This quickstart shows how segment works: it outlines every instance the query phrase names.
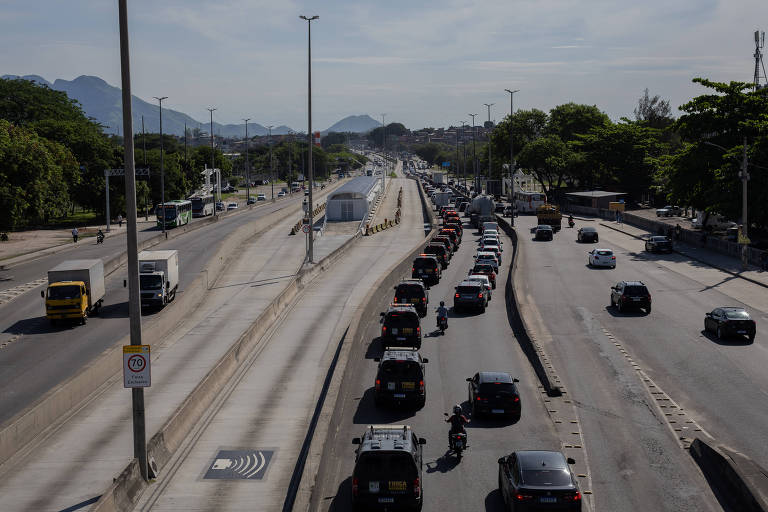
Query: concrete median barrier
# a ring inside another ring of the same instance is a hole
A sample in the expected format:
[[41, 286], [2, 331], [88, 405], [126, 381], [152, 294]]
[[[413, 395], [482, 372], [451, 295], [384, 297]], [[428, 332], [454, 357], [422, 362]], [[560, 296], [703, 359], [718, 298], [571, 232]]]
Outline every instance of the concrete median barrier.
[[700, 438], [695, 438], [689, 450], [691, 455], [698, 465], [721, 503], [728, 509], [743, 512], [768, 512], [768, 472], [744, 455], [713, 444]]

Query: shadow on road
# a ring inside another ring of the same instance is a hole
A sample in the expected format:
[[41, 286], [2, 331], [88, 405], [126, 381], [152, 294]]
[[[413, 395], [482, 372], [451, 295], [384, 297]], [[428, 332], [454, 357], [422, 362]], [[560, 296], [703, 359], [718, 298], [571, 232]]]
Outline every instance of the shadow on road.
[[648, 313], [644, 310], [639, 308], [635, 308], [627, 310], [620, 312], [617, 307], [608, 305], [604, 308], [611, 316], [616, 317], [638, 317], [647, 316], [651, 313]]
[[383, 356], [383, 350], [380, 337], [376, 337], [371, 340], [366, 350], [365, 359], [369, 359], [372, 360], [379, 357]]
[[332, 500], [329, 508], [329, 512], [339, 512], [352, 510], [351, 501], [351, 476], [343, 480], [339, 486], [335, 496], [322, 497], [322, 501]]
[[374, 388], [372, 387], [367, 389], [359, 401], [357, 409], [353, 417], [353, 423], [365, 425], [376, 424], [386, 424], [399, 422], [405, 419], [413, 417], [418, 409], [414, 406], [408, 404], [398, 405], [394, 404], [377, 407], [374, 402]]
[[75, 322], [68, 323], [60, 322], [56, 326], [52, 326], [45, 316], [39, 316], [20, 320], [7, 328], [2, 332], [15, 335], [20, 334], [28, 335], [33, 334], [45, 334], [57, 332], [78, 326], [79, 324]]
[[714, 333], [707, 331], [703, 330], [699, 332], [702, 336], [710, 341], [722, 346], [747, 346], [752, 345], [755, 341], [750, 341], [748, 337], [745, 336], [733, 335], [722, 339], [717, 337], [716, 333]]
[[[445, 473], [452, 470], [458, 466], [460, 462], [456, 456], [450, 451], [446, 451], [442, 456], [433, 461], [426, 462], [426, 473], [430, 474], [436, 472]], [[446, 434], [445, 443], [448, 442]]]
[[503, 501], [502, 495], [499, 489], [495, 489], [486, 496], [484, 503], [486, 512], [505, 512], [505, 507]]

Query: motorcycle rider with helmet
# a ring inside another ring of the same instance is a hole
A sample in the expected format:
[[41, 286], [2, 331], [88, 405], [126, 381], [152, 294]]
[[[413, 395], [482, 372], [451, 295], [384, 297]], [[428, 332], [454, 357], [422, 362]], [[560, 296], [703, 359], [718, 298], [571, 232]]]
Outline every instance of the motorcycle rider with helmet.
[[453, 448], [452, 444], [451, 435], [458, 433], [462, 433], [466, 435], [466, 431], [464, 425], [468, 424], [470, 421], [467, 417], [463, 415], [463, 411], [460, 405], [456, 404], [453, 408], [453, 414], [444, 421], [451, 423], [451, 425], [448, 436], [449, 436], [449, 445], [451, 449]]
[[444, 301], [440, 301], [440, 305], [437, 309], [437, 319], [436, 319], [438, 329], [440, 326], [440, 320], [441, 318], [445, 318], [446, 325], [447, 327], [447, 318], [448, 310], [445, 306], [445, 302]]

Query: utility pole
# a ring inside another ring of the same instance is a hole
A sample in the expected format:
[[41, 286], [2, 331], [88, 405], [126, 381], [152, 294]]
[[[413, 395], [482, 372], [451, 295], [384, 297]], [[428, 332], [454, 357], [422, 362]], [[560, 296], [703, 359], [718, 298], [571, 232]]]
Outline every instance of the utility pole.
[[[488, 179], [492, 179], [492, 169], [491, 146], [491, 138], [492, 130], [493, 129], [489, 128], [488, 141], [488, 156], [489, 160], [488, 165]], [[488, 124], [490, 125], [491, 122], [490, 109], [491, 106], [495, 105], [495, 102], [490, 104], [484, 104], [488, 110]]]
[[316, 15], [309, 17], [303, 15], [299, 18], [307, 21], [308, 25], [308, 130], [307, 134], [308, 140], [308, 159], [307, 163], [309, 178], [309, 185], [308, 208], [307, 213], [309, 222], [310, 230], [308, 234], [307, 257], [309, 263], [313, 263], [313, 237], [314, 233], [313, 218], [313, 188], [314, 176], [312, 160], [313, 143], [312, 136], [311, 80], [311, 22], [320, 18]]
[[[132, 117], [129, 45], [127, 18], [127, 0], [118, 0], [121, 67], [122, 104], [124, 141], [124, 165], [126, 189], [125, 195], [127, 214], [127, 265], [129, 296], [129, 320], [131, 345], [142, 345], [141, 332], [140, 290], [139, 283], [136, 202], [135, 171]], [[134, 457], [138, 460], [139, 470], [144, 480], [148, 480], [144, 395], [142, 387], [132, 389]]]
[[270, 173], [271, 195], [271, 199], [274, 200], [274, 177], [273, 160], [272, 151], [271, 130], [274, 125], [269, 125], [271, 126], [267, 126], [268, 130], [268, 139], [270, 167]]
[[479, 194], [479, 178], [477, 174], [477, 161], [476, 157], [475, 136], [475, 116], [478, 114], [467, 114], [472, 117], [472, 140], [473, 156], [473, 160], [474, 186], [474, 190], [476, 194]]
[[[212, 119], [213, 112], [217, 110], [216, 108], [210, 107], [206, 110], [208, 110], [210, 114], [210, 132], [211, 154], [211, 178], [213, 178], [215, 165], [214, 148], [213, 117]], [[219, 179], [217, 185], [217, 180], [213, 180], [214, 182], [214, 186], [217, 186], [217, 191], [214, 195], [214, 211], [213, 216], [216, 217], [216, 195], [218, 195], [220, 201], [221, 199], [221, 184]]]
[[455, 130], [456, 132], [456, 165], [455, 169], [456, 181], [458, 184], [459, 170], [459, 128], [457, 125]]
[[382, 171], [382, 186], [383, 192], [385, 189], [385, 180], [386, 170], [388, 163], [386, 153], [386, 130], [385, 119], [386, 113], [382, 113], [382, 138], [383, 140], [382, 151], [384, 162], [384, 167]]
[[[147, 166], [146, 145], [146, 137], [144, 123], [144, 117], [142, 114], [142, 134], [143, 156], [143, 166], [146, 170]], [[145, 221], [148, 220], [148, 202], [145, 194]], [[148, 178], [147, 183], [149, 189], [150, 182]]]
[[467, 157], [466, 153], [467, 151], [465, 137], [465, 129], [466, 123], [462, 121], [461, 122], [462, 129], [461, 134], [463, 153], [463, 170], [462, 174], [463, 180], [463, 184], [466, 190], [466, 157]]
[[244, 118], [245, 128], [246, 155], [246, 207], [250, 199], [250, 177], [249, 170], [250, 172], [249, 159], [249, 150], [248, 127], [248, 122], [251, 118]]
[[515, 186], [514, 181], [515, 165], [513, 143], [513, 113], [514, 115], [513, 103], [514, 93], [519, 92], [519, 90], [514, 90], [505, 89], [506, 92], [510, 93], [510, 169], [510, 178], [511, 194], [510, 194], [512, 205], [512, 214], [509, 225], [514, 226], [515, 210]]
[[165, 225], [166, 221], [165, 210], [164, 179], [164, 168], [163, 141], [162, 118], [162, 101], [168, 97], [166, 96], [162, 97], [153, 97], [159, 101], [160, 132], [161, 166], [161, 201], [162, 209], [161, 207], [162, 215], [162, 233], [165, 233], [166, 229]]

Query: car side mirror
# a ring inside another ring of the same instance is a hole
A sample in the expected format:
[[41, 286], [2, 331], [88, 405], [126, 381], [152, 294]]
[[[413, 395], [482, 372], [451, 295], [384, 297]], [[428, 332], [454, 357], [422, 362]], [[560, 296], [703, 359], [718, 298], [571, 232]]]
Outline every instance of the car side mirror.
[[713, 317], [712, 316], [712, 313], [711, 312], [707, 312], [705, 316], [709, 318]]
[[515, 378], [513, 378], [513, 383], [518, 383], [519, 381], [519, 379]]
[[571, 465], [576, 463], [575, 459], [568, 457], [567, 459], [567, 463]]
[[471, 382], [472, 380], [472, 378], [467, 378], [465, 379], [467, 382]]
[[420, 445], [425, 445], [427, 441], [426, 440], [425, 438], [418, 438], [418, 441]]
[[45, 296], [45, 292], [43, 291], [40, 292], [42, 298], [46, 297]]
[[502, 457], [497, 460], [498, 464], [505, 464], [506, 462], [506, 457]]
[[352, 444], [356, 445], [360, 445], [361, 443], [361, 439], [357, 437], [352, 439]]
[[396, 286], [392, 288], [395, 290], [397, 290], [397, 286]]
[[429, 363], [429, 359], [427, 358], [423, 358], [422, 361], [424, 363]]
[[380, 312], [380, 316], [383, 317], [385, 314], [385, 312]]

